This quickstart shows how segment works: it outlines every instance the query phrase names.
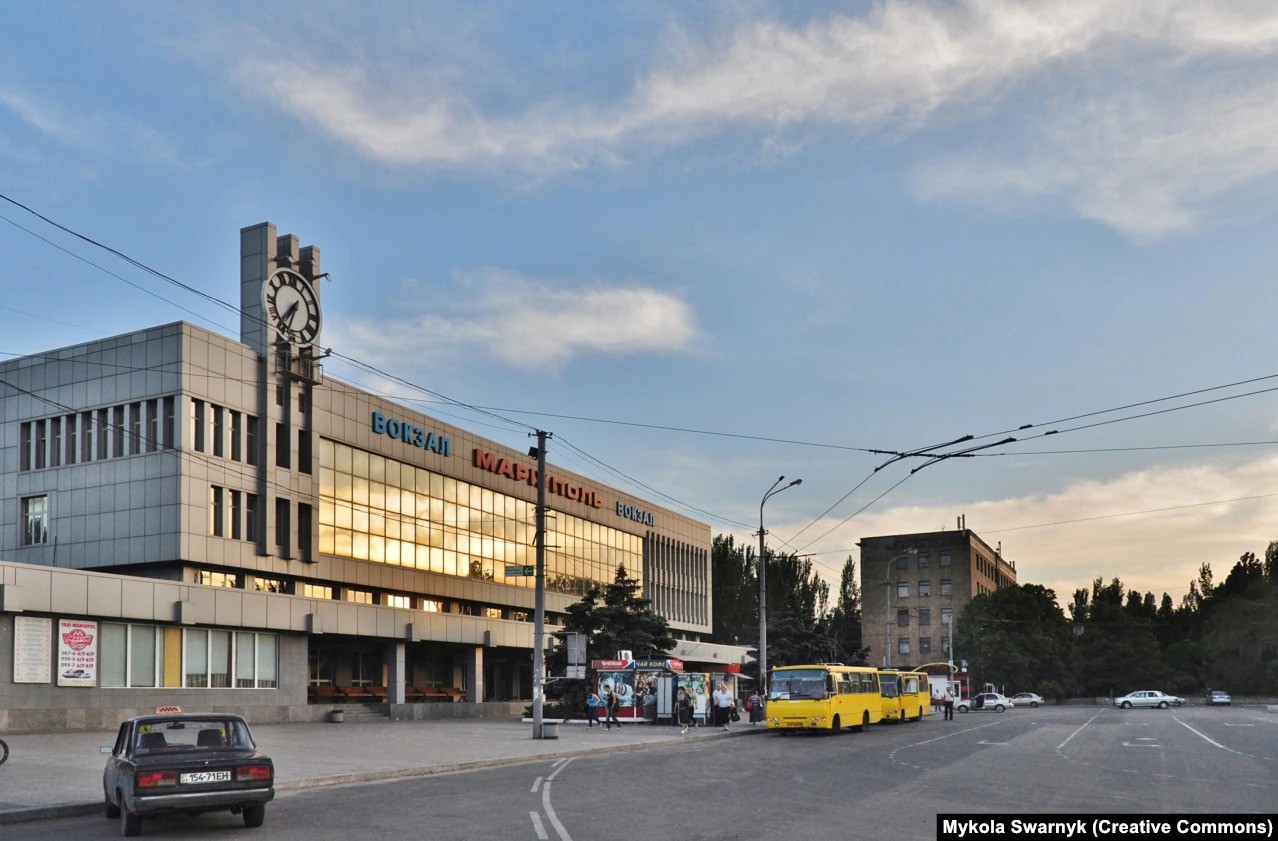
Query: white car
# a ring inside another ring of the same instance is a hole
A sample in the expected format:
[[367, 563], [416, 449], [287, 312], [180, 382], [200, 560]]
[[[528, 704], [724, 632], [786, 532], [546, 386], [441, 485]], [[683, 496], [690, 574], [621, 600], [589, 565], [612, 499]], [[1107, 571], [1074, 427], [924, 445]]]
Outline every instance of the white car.
[[1034, 693], [1028, 692], [1023, 692], [1012, 696], [1012, 701], [1017, 705], [1027, 705], [1034, 708], [1044, 704], [1044, 699], [1040, 696]]
[[1112, 702], [1114, 706], [1124, 709], [1129, 709], [1135, 707], [1144, 707], [1165, 709], [1172, 706], [1181, 706], [1186, 703], [1185, 699], [1177, 696], [1172, 696], [1156, 690], [1144, 690], [1130, 693], [1124, 696], [1114, 698]]
[[962, 699], [956, 705], [956, 709], [961, 713], [966, 713], [970, 711], [992, 711], [1000, 713], [1016, 705], [1012, 700], [998, 693], [987, 692], [978, 694], [969, 699]]

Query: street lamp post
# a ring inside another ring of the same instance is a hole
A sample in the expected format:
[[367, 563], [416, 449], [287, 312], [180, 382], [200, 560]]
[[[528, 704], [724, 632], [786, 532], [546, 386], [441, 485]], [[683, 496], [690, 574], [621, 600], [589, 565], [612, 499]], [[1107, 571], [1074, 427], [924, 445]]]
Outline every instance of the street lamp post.
[[766, 588], [765, 539], [766, 532], [763, 520], [763, 506], [770, 497], [784, 490], [801, 484], [803, 479], [797, 479], [782, 487], [777, 487], [786, 478], [781, 475], [763, 497], [760, 506], [760, 518], [758, 562], [759, 597], [759, 659], [758, 690], [762, 695], [766, 690], [767, 656]]

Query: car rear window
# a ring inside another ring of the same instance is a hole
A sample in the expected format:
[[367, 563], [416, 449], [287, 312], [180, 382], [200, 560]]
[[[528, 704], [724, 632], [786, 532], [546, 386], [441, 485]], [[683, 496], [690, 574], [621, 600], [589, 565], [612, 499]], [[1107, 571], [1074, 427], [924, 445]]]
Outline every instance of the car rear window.
[[254, 745], [243, 722], [231, 719], [219, 720], [190, 720], [174, 719], [149, 721], [139, 724], [135, 743], [139, 752], [203, 750], [216, 750], [226, 748], [250, 748]]

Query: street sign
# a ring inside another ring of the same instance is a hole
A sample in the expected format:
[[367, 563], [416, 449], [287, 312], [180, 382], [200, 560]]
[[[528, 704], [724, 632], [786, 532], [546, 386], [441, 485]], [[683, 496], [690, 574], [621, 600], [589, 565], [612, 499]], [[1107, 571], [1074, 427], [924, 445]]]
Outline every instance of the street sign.
[[585, 679], [585, 665], [582, 666], [567, 666], [567, 679]]
[[505, 565], [505, 577], [527, 576], [531, 576], [535, 574], [534, 565]]

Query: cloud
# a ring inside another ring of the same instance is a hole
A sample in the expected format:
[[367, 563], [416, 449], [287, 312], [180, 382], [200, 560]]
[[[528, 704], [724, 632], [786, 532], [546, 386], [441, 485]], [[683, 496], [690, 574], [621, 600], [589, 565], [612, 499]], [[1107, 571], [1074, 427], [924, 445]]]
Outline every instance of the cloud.
[[[700, 35], [673, 28], [654, 52], [651, 67], [636, 74], [630, 90], [607, 102], [592, 102], [586, 89], [533, 99], [508, 96], [485, 108], [482, 92], [466, 88], [468, 78], [518, 76], [508, 68], [464, 74], [434, 58], [397, 54], [371, 62], [352, 49], [339, 58], [301, 38], [307, 51], [251, 48], [256, 42], [242, 36], [236, 74], [245, 88], [363, 156], [389, 166], [437, 169], [512, 169], [539, 176], [630, 159], [726, 132], [758, 133], [769, 151], [793, 154], [819, 132], [859, 136], [874, 132], [900, 135], [971, 124], [974, 151], [920, 164], [913, 178], [920, 198], [1005, 203], [1046, 198], [1135, 237], [1153, 237], [1190, 227], [1214, 199], [1278, 169], [1278, 62], [1278, 7], [1262, 0], [1225, 6], [1213, 0], [968, 0], [944, 4], [886, 0], [861, 17], [836, 13], [796, 25], [774, 18], [733, 23], [722, 32]], [[473, 72], [481, 66], [469, 42], [463, 61]], [[439, 44], [441, 35], [429, 29], [422, 37]]]
[[[379, 318], [345, 324], [336, 331], [344, 353], [369, 361], [402, 359], [406, 353], [414, 359], [486, 355], [512, 367], [533, 370], [556, 370], [583, 356], [600, 354], [613, 357], [685, 351], [698, 336], [694, 313], [685, 302], [671, 294], [650, 288], [596, 285], [573, 288], [499, 269], [486, 269], [459, 278], [466, 294], [452, 297], [462, 302], [453, 313], [433, 312], [390, 320]], [[449, 297], [431, 293], [432, 305]]]
[[[1158, 601], [1167, 592], [1177, 606], [1202, 563], [1210, 563], [1217, 581], [1222, 581], [1242, 554], [1251, 551], [1262, 557], [1270, 541], [1278, 539], [1278, 531], [1267, 531], [1264, 524], [1278, 521], [1278, 456], [1232, 466], [1204, 465], [1143, 470], [1104, 481], [1080, 481], [1048, 494], [943, 506], [904, 506], [863, 513], [804, 552], [819, 551], [822, 576], [836, 583], [845, 557], [859, 558], [853, 544], [862, 537], [956, 528], [956, 517], [963, 514], [967, 527], [992, 546], [1001, 545], [1004, 557], [1016, 565], [1019, 583], [1041, 584], [1054, 590], [1062, 605], [1069, 602], [1075, 589], [1090, 588], [1093, 580], [1119, 578], [1126, 589], [1153, 593]], [[816, 523], [806, 534], [819, 535], [837, 522], [833, 514], [828, 523]], [[783, 525], [770, 523], [770, 529], [782, 538], [807, 524], [789, 530]]]

